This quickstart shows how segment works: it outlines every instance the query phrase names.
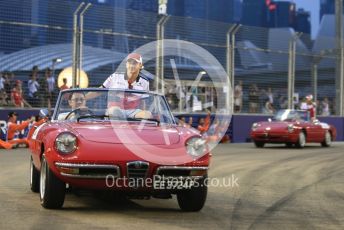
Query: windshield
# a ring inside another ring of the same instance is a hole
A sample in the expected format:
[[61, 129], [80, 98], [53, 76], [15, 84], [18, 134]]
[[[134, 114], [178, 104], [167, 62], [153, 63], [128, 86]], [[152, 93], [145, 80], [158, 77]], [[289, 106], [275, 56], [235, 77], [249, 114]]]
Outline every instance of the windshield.
[[307, 121], [309, 120], [308, 116], [308, 112], [305, 110], [279, 110], [274, 117], [274, 120], [279, 121]]
[[105, 89], [100, 89], [78, 89], [62, 91], [59, 96], [53, 116], [53, 120], [67, 120], [76, 121], [91, 120], [132, 121], [142, 121], [142, 120], [168, 124], [176, 124], [164, 97], [156, 94], [141, 91]]

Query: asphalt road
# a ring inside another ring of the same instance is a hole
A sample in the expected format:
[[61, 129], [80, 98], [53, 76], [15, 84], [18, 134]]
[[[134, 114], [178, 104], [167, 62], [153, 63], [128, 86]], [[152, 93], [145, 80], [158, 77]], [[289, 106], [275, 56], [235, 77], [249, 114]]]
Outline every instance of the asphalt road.
[[290, 149], [280, 146], [268, 146], [262, 149], [257, 149], [251, 144], [230, 144], [220, 145], [214, 152], [209, 176], [212, 180], [212, 185], [209, 189], [206, 205], [199, 213], [185, 213], [180, 211], [176, 199], [164, 200], [155, 199], [147, 200], [132, 200], [119, 204], [108, 199], [96, 197], [90, 194], [67, 194], [64, 208], [60, 210], [45, 210], [40, 206], [38, 194], [32, 193], [29, 187], [29, 153], [27, 149], [5, 150], [0, 150], [0, 229], [112, 229], [237, 229], [344, 229], [344, 143], [335, 143], [329, 148], [323, 148], [318, 145], [312, 145], [302, 149]]

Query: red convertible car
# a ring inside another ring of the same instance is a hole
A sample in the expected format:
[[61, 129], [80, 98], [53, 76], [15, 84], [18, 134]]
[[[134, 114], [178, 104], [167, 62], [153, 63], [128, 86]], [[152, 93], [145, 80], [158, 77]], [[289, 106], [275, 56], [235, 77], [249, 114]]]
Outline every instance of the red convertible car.
[[304, 110], [279, 110], [272, 120], [264, 122], [253, 123], [250, 134], [251, 138], [254, 142], [255, 146], [261, 148], [267, 143], [285, 143], [287, 147], [291, 147], [294, 145], [302, 149], [306, 143], [320, 143], [324, 147], [329, 147], [332, 141], [336, 139], [336, 131], [335, 127], [326, 123], [319, 122], [319, 120], [310, 120], [308, 111]]
[[199, 211], [205, 204], [207, 193], [207, 187], [206, 183], [210, 156], [206, 143], [197, 132], [177, 125], [164, 96], [158, 94], [131, 90], [98, 89], [77, 89], [61, 91], [51, 120], [36, 127], [30, 139], [31, 160], [30, 175], [30, 183], [32, 192], [39, 192], [41, 204], [44, 208], [53, 209], [62, 207], [64, 203], [67, 183], [70, 188], [97, 190], [104, 190], [122, 194], [129, 198], [170, 198], [175, 194], [180, 208], [185, 211]]

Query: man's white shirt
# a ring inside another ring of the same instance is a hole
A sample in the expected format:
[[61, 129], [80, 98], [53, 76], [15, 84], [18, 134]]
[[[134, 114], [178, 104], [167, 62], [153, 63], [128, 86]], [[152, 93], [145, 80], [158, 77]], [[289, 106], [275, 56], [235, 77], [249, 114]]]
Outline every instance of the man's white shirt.
[[[103, 87], [107, 88], [111, 88], [128, 89], [129, 87], [129, 85], [127, 80], [125, 77], [125, 73], [114, 73], [108, 77], [103, 84]], [[140, 90], [149, 91], [149, 81], [144, 78], [139, 76], [139, 80], [132, 83], [131, 86], [136, 90]]]

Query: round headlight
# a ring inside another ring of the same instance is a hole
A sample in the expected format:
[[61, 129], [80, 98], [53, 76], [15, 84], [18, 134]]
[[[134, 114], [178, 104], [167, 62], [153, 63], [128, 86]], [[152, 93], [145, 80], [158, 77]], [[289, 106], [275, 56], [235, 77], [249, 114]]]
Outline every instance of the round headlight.
[[69, 154], [73, 152], [77, 149], [77, 138], [74, 134], [70, 133], [62, 133], [58, 135], [55, 141], [55, 145], [57, 150], [61, 153], [65, 154]]
[[258, 127], [259, 126], [258, 123], [253, 123], [251, 128], [254, 132]]
[[193, 137], [195, 138], [190, 138], [186, 143], [186, 149], [187, 153], [193, 157], [199, 157], [205, 154], [207, 149], [206, 142], [207, 141], [203, 139], [198, 137]]

